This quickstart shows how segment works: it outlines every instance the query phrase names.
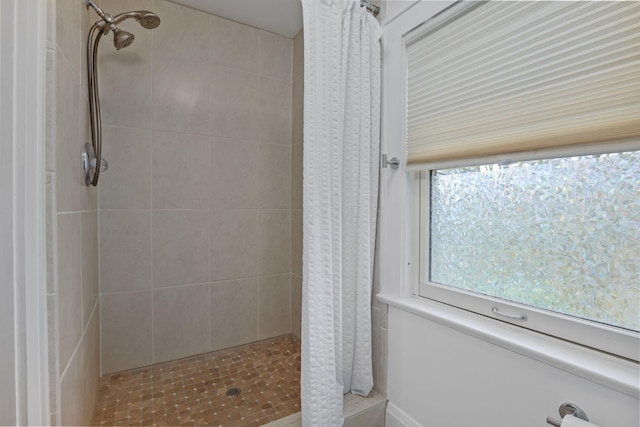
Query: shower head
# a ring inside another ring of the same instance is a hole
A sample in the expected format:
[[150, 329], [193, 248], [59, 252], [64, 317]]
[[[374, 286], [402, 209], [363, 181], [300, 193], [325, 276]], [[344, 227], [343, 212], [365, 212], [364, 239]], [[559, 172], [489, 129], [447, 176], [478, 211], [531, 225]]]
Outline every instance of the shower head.
[[114, 45], [117, 50], [119, 50], [128, 46], [134, 41], [135, 37], [132, 33], [116, 28], [113, 32], [114, 34]]
[[148, 29], [153, 29], [157, 28], [160, 24], [160, 18], [155, 14], [151, 12], [147, 11], [142, 11], [139, 19], [137, 19], [143, 28]]
[[123, 13], [116, 15], [113, 19], [113, 23], [116, 25], [121, 22], [129, 18], [132, 18], [139, 22], [142, 27], [146, 29], [153, 29], [157, 28], [160, 24], [160, 18], [154, 13], [149, 11], [143, 10], [138, 11], [132, 11]]

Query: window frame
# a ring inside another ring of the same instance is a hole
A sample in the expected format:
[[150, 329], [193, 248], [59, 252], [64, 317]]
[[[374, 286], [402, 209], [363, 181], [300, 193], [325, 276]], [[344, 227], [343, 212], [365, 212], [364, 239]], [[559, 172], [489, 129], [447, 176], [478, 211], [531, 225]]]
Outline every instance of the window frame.
[[[639, 343], [640, 333], [602, 323], [481, 294], [436, 283], [429, 281], [430, 245], [430, 172], [434, 170], [506, 162], [511, 162], [614, 152], [640, 150], [640, 140], [632, 140], [570, 148], [552, 149], [472, 159], [457, 160], [410, 167], [406, 170], [414, 175], [414, 216], [413, 233], [414, 245], [413, 268], [414, 294], [419, 297], [431, 300], [500, 321], [631, 360], [640, 361]], [[525, 319], [509, 318], [508, 316], [526, 317]], [[494, 313], [493, 308], [504, 314]]]

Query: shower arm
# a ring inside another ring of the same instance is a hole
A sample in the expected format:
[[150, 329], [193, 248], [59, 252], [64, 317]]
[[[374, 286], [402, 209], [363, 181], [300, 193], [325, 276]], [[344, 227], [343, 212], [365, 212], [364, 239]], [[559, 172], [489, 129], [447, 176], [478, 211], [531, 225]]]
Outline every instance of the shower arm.
[[116, 25], [125, 20], [129, 18], [133, 18], [138, 20], [141, 15], [144, 11], [133, 11], [121, 13], [115, 16], [115, 17], [105, 12], [92, 0], [86, 0], [86, 4], [87, 10], [90, 6], [98, 15], [102, 21], [96, 23], [100, 28], [104, 35], [108, 34], [109, 30], [114, 31], [117, 29]]
[[121, 13], [113, 17], [112, 18], [112, 25], [116, 25], [129, 18], [133, 18], [137, 20], [138, 20], [138, 17], [145, 11], [129, 11], [131, 12], [127, 12]]
[[95, 24], [99, 26], [104, 35], [108, 34], [109, 30], [115, 31], [116, 27], [115, 26], [114, 18], [110, 14], [106, 13], [92, 0], [86, 0], [86, 5], [87, 9], [92, 8], [101, 19], [103, 21]]

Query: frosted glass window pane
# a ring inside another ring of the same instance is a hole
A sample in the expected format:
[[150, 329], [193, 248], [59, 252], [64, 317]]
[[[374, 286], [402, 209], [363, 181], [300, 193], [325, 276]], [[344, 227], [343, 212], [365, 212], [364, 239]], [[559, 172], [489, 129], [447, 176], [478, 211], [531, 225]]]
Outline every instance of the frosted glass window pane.
[[640, 151], [519, 162], [507, 165], [496, 164], [431, 171], [430, 278], [433, 282], [633, 330], [640, 330]]

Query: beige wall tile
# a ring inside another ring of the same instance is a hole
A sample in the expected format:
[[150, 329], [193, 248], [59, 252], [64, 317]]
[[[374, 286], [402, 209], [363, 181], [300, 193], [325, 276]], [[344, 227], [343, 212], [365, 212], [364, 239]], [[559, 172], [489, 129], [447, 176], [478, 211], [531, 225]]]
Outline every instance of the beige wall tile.
[[296, 144], [292, 146], [291, 177], [291, 209], [302, 209], [303, 205], [303, 144]]
[[211, 151], [211, 208], [216, 209], [249, 209], [258, 207], [258, 189], [260, 177], [259, 173], [260, 145], [254, 142], [213, 137]]
[[51, 412], [49, 415], [50, 425], [55, 426], [62, 425], [61, 423], [61, 419], [60, 412], [58, 411], [56, 412]]
[[255, 28], [244, 25], [216, 16], [210, 16], [210, 56], [212, 63], [226, 66], [250, 72], [257, 72], [259, 64], [259, 31]]
[[303, 143], [303, 134], [304, 92], [304, 77], [298, 77], [293, 81], [292, 88], [292, 144], [294, 145]]
[[102, 373], [105, 374], [149, 365], [153, 362], [152, 357], [152, 290], [140, 291], [105, 295], [101, 295], [101, 355]]
[[291, 274], [291, 311], [292, 333], [300, 339], [301, 339], [301, 319], [302, 297], [302, 279], [299, 275]]
[[155, 131], [153, 135], [152, 161], [152, 204], [154, 209], [209, 209], [210, 157], [210, 143], [209, 138], [205, 136]]
[[383, 328], [387, 329], [388, 327], [388, 305], [380, 302], [377, 303], [377, 304], [380, 317], [379, 318], [379, 324], [381, 328]]
[[58, 398], [59, 396], [59, 378], [60, 374], [59, 355], [55, 350], [57, 347], [59, 329], [57, 319], [59, 311], [58, 304], [58, 294], [47, 294], [47, 327], [48, 363], [49, 397], [49, 408], [52, 413], [59, 410]]
[[303, 106], [304, 40], [302, 29], [293, 40], [293, 59], [292, 106], [292, 136], [291, 173], [291, 240], [292, 302], [292, 333], [301, 339], [302, 283], [302, 242], [303, 170]]
[[263, 339], [289, 333], [291, 332], [291, 283], [290, 274], [283, 274], [274, 276], [260, 277], [258, 284], [258, 338]]
[[259, 141], [259, 114], [260, 92], [260, 81], [257, 73], [249, 73], [223, 66], [213, 65], [211, 74], [208, 80], [211, 86], [211, 135], [216, 136], [256, 141]]
[[82, 242], [82, 296], [83, 328], [87, 328], [90, 316], [97, 302], [99, 291], [98, 249], [98, 211], [82, 212], [81, 226]]
[[257, 340], [257, 285], [258, 281], [257, 278], [211, 283], [211, 351], [248, 343]]
[[287, 273], [291, 271], [291, 210], [260, 210], [258, 217], [258, 226], [259, 232], [258, 243], [261, 275]]
[[85, 35], [81, 33], [81, 20], [80, 15], [83, 6], [81, 1], [77, 0], [56, 0], [56, 42], [60, 52], [63, 54], [70, 66], [75, 77], [79, 80], [81, 76], [81, 50], [83, 45], [82, 41]]
[[[117, 52], [113, 46], [101, 46], [105, 48], [99, 58], [99, 72], [101, 112], [103, 124], [107, 125], [133, 127], [147, 129], [151, 128], [152, 110], [152, 88], [151, 55], [143, 50], [134, 48], [133, 44], [127, 48]], [[136, 33], [143, 31], [140, 26]]]
[[153, 288], [183, 284], [204, 283], [209, 283], [209, 237], [208, 233], [209, 215], [207, 211], [181, 211], [173, 210], [167, 211], [155, 210], [152, 215], [153, 255]]
[[264, 31], [260, 31], [260, 68], [261, 76], [265, 77], [269, 77], [285, 81], [291, 81], [292, 77], [292, 63], [293, 41], [285, 37]]
[[196, 60], [200, 62], [209, 62], [209, 15], [171, 2], [159, 0], [155, 2], [153, 11], [161, 18], [161, 25], [154, 30], [154, 45], [153, 49], [154, 59], [171, 58], [182, 60]]
[[47, 15], [46, 20], [47, 31], [46, 40], [46, 45], [47, 49], [56, 50], [56, 4], [55, 0], [46, 0], [46, 11]]
[[[103, 103], [103, 120], [106, 124], [135, 127], [149, 129], [151, 125], [151, 84], [152, 40], [154, 33], [159, 29], [149, 30], [142, 28], [134, 19], [127, 19], [118, 25], [120, 29], [130, 32], [135, 36], [134, 42], [126, 48], [117, 52], [113, 45], [111, 37], [100, 42], [100, 69], [101, 97], [105, 99]], [[104, 10], [113, 15], [132, 10], [154, 10], [153, 0], [102, 0], [100, 5]], [[95, 13], [91, 12], [91, 23], [99, 19]], [[108, 99], [115, 99], [110, 103]]]
[[151, 211], [114, 211], [102, 210], [100, 214], [99, 228], [100, 250], [100, 294], [123, 291], [127, 291], [151, 288]]
[[210, 232], [211, 246], [211, 280], [216, 281], [256, 276], [258, 272], [258, 252], [257, 248], [258, 230], [257, 214], [255, 210], [213, 210], [211, 214]]
[[153, 111], [153, 129], [204, 135], [209, 135], [209, 95], [212, 84], [210, 78], [208, 62], [182, 59], [154, 58], [154, 65], [152, 89]]
[[83, 364], [83, 350], [81, 345], [74, 354], [70, 361], [65, 373], [60, 380], [61, 402], [61, 425], [66, 426], [78, 426], [86, 424], [83, 419], [84, 411], [84, 397]]
[[[77, 126], [78, 137], [84, 146], [85, 143], [92, 143], [91, 138], [90, 115], [89, 104], [88, 97], [85, 92], [80, 91], [79, 96], [78, 106], [79, 110], [79, 120]], [[93, 209], [97, 208], [97, 204]]]
[[261, 144], [260, 148], [259, 185], [259, 207], [265, 209], [286, 209], [290, 208], [291, 200], [291, 147], [271, 144]]
[[[74, 169], [80, 169], [81, 183], [73, 193], [74, 197], [78, 199], [78, 206], [81, 206], [83, 210], [97, 210], [98, 206], [98, 188], [90, 185], [86, 187], [83, 168], [77, 166], [78, 156], [76, 150]], [[89, 104], [88, 99], [84, 92], [80, 91], [78, 104], [80, 116], [77, 127], [78, 137], [82, 147], [80, 152], [84, 152], [84, 143], [91, 143], [91, 134], [89, 112]]]
[[82, 286], [82, 264], [81, 239], [82, 216], [79, 212], [72, 214], [59, 214], [57, 220], [58, 252], [58, 302], [59, 312], [58, 316], [60, 364], [61, 372], [65, 368], [82, 335], [82, 302], [81, 298]]
[[379, 327], [378, 312], [377, 308], [373, 307], [371, 313], [371, 342], [372, 350], [371, 348], [372, 358], [372, 373], [373, 377], [374, 389], [379, 392], [378, 388], [379, 382], [378, 378], [379, 366]]
[[82, 345], [83, 351], [83, 378], [84, 384], [83, 425], [90, 425], [98, 393], [98, 389], [100, 376], [100, 327], [99, 308], [98, 306], [90, 320], [84, 336]]
[[303, 211], [300, 209], [294, 209], [292, 212], [292, 222], [291, 220], [292, 230], [291, 251], [292, 257], [291, 261], [292, 267], [292, 273], [302, 276], [302, 258], [303, 236]]
[[86, 0], [80, 4], [80, 54], [80, 72], [79, 77], [83, 94], [88, 98], [88, 76], [87, 59], [86, 38], [92, 25], [95, 20], [93, 18], [98, 16], [91, 9], [91, 11], [86, 8]]
[[210, 335], [209, 284], [204, 285], [184, 286], [154, 290], [153, 323], [154, 363], [172, 360], [201, 353], [207, 352], [210, 347], [209, 343]]
[[[56, 84], [57, 51], [53, 50], [47, 50], [46, 55], [46, 60], [45, 115], [45, 163], [47, 172], [55, 171], [56, 167], [55, 163], [56, 157], [55, 145], [56, 141], [55, 135], [56, 129], [55, 123], [56, 117], [56, 100], [55, 96]], [[49, 1], [47, 6], [50, 7]]]
[[291, 132], [292, 88], [291, 83], [267, 78], [262, 78], [260, 85], [260, 138], [261, 142], [269, 143], [291, 145]]
[[80, 160], [83, 147], [85, 142], [80, 140], [80, 133], [85, 131], [79, 124], [81, 117], [79, 109], [79, 101], [81, 97], [79, 86], [65, 60], [59, 57], [57, 61], [56, 96], [56, 131], [57, 207], [57, 211], [74, 211], [90, 209], [90, 195], [96, 189], [85, 187], [84, 176]]
[[151, 130], [107, 126], [103, 126], [103, 157], [109, 161], [109, 169], [106, 174], [100, 176], [99, 205], [101, 209], [149, 209], [151, 205]]
[[295, 37], [293, 43], [293, 79], [303, 76], [304, 72], [304, 32], [302, 29]]
[[46, 254], [46, 271], [47, 293], [52, 293], [57, 292], [57, 270], [55, 253], [57, 245], [57, 214], [55, 205], [56, 189], [56, 173], [46, 173], [46, 184], [45, 201], [46, 205], [45, 210]]

